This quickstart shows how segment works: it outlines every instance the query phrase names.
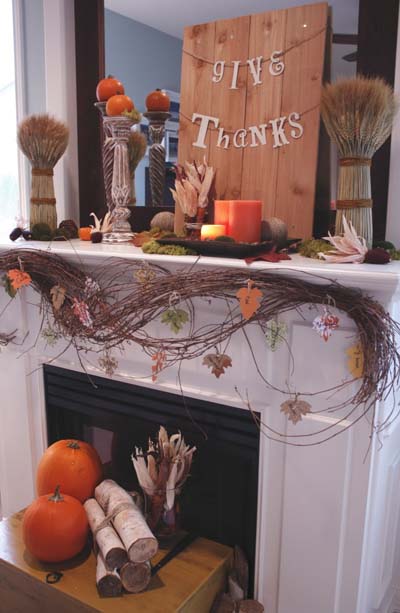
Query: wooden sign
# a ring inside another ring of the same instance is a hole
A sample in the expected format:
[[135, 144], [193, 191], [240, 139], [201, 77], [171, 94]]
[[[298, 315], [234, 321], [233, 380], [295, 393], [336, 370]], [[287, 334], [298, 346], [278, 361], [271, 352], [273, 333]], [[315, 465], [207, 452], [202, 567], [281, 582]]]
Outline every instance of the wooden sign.
[[[258, 199], [263, 201], [263, 219], [278, 217], [288, 223], [289, 235], [306, 238], [312, 236], [320, 117], [319, 112], [329, 5], [320, 3], [193, 26], [185, 28], [183, 47], [179, 143], [178, 160], [182, 164], [186, 161], [202, 161], [204, 157], [216, 170], [216, 198], [221, 199]], [[177, 210], [177, 226], [181, 228], [183, 221], [182, 212]]]

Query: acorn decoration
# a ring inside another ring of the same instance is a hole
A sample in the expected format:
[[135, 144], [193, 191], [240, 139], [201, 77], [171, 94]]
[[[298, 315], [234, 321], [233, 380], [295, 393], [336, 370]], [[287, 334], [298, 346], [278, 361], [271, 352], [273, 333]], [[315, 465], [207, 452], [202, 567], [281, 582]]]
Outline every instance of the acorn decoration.
[[174, 228], [174, 223], [175, 217], [172, 212], [164, 211], [165, 212], [160, 212], [155, 215], [152, 219], [150, 223], [150, 228], [158, 228], [161, 230], [169, 232], [173, 232]]
[[370, 249], [365, 256], [364, 263], [377, 264], [384, 264], [389, 263], [391, 258], [389, 253], [387, 250], [380, 247]]

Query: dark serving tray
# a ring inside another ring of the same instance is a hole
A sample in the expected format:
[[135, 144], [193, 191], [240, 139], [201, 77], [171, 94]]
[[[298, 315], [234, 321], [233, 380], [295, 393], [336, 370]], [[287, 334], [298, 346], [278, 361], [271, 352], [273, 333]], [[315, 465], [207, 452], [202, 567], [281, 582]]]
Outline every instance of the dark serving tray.
[[272, 250], [274, 246], [273, 240], [259, 243], [240, 243], [226, 242], [215, 240], [199, 240], [172, 238], [156, 239], [156, 241], [163, 245], [177, 245], [186, 247], [195, 250], [199, 255], [235, 258], [244, 258], [258, 255], [262, 253], [266, 253]]

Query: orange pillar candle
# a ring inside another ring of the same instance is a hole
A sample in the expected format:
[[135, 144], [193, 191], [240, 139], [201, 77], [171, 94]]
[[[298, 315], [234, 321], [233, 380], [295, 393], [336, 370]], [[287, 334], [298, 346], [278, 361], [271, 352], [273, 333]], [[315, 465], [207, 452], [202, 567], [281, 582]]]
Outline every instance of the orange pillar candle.
[[262, 202], [258, 200], [230, 200], [229, 206], [228, 234], [239, 242], [251, 243], [260, 242], [261, 232], [261, 210]]
[[213, 240], [219, 236], [223, 236], [226, 232], [226, 226], [221, 224], [210, 224], [206, 225], [203, 225], [201, 229], [201, 240]]
[[226, 232], [229, 236], [229, 206], [230, 200], [214, 200], [214, 224], [221, 224], [226, 226]]

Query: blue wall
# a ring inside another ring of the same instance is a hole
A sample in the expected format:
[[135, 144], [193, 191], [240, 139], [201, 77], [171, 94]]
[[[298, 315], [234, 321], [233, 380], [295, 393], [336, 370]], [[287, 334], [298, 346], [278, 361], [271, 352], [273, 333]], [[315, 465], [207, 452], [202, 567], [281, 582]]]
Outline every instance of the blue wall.
[[[124, 83], [126, 94], [131, 97], [136, 107], [141, 111], [145, 111], [145, 99], [148, 93], [157, 88], [166, 89], [179, 92], [180, 88], [182, 40], [135, 21], [109, 10], [105, 10], [105, 54], [106, 74], [112, 74]], [[138, 205], [144, 205], [144, 169], [147, 164], [146, 157], [140, 164], [136, 172], [136, 193]]]

